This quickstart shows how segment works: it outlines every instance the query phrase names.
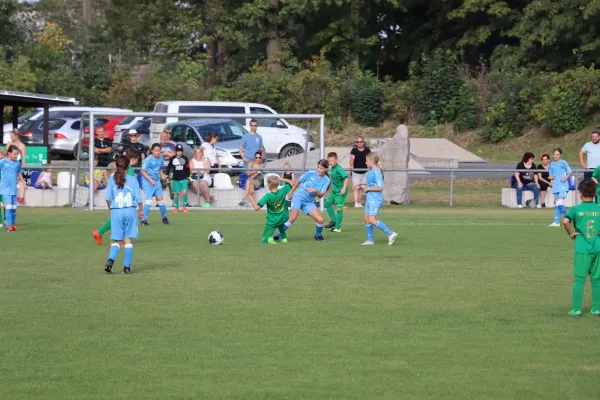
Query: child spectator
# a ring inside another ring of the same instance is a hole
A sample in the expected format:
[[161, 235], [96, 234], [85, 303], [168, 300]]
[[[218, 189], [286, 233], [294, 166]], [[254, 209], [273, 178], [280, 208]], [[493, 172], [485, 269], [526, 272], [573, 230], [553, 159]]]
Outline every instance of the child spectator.
[[176, 155], [169, 160], [166, 173], [168, 175], [172, 172], [172, 181], [171, 179], [172, 188], [171, 189], [174, 195], [174, 211], [175, 213], [179, 212], [180, 200], [182, 200], [181, 204], [183, 207], [182, 211], [187, 214], [188, 208], [186, 207], [188, 199], [187, 191], [188, 189], [189, 179], [191, 175], [189, 162], [188, 158], [183, 155], [183, 146], [179, 144], [175, 147]]
[[600, 220], [600, 208], [593, 201], [597, 186], [590, 178], [581, 182], [578, 187], [581, 203], [571, 208], [563, 221], [564, 228], [571, 238], [575, 241], [573, 271], [575, 280], [572, 290], [572, 309], [568, 314], [572, 316], [580, 316], [582, 312], [582, 304], [586, 279], [589, 274], [592, 288], [592, 300], [591, 315], [600, 316], [600, 242], [599, 238]]
[[[107, 174], [106, 170], [94, 169], [93, 172], [93, 183], [91, 182], [90, 177], [89, 168], [87, 168], [85, 176], [85, 182], [88, 186], [93, 184], [94, 194], [98, 190], [102, 189], [106, 186], [107, 178]], [[99, 163], [97, 157], [94, 161], [94, 166], [97, 167]]]
[[35, 185], [41, 187], [41, 189], [52, 189], [52, 174], [51, 169], [47, 168], [40, 173], [40, 174], [36, 182], [35, 181]]

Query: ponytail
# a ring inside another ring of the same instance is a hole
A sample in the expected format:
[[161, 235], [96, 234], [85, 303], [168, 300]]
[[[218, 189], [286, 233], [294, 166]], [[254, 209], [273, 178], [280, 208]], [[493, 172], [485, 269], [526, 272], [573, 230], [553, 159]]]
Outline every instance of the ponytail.
[[130, 164], [129, 158], [125, 156], [119, 156], [116, 161], [117, 170], [114, 175], [114, 179], [116, 184], [118, 188], [122, 189], [124, 187], [126, 180], [126, 174]]

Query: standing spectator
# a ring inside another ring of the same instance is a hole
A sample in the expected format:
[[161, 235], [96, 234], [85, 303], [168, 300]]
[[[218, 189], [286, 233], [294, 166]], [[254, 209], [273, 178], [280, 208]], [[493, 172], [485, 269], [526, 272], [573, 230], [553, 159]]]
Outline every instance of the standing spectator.
[[105, 132], [103, 127], [97, 127], [95, 130], [96, 134], [96, 138], [94, 140], [94, 152], [98, 161], [98, 167], [107, 167], [111, 163], [112, 159], [112, 141], [106, 138], [105, 137]]
[[514, 176], [515, 180], [513, 186], [516, 191], [518, 208], [522, 208], [522, 192], [525, 190], [530, 190], [534, 192], [534, 201], [537, 208], [541, 208], [539, 201], [540, 186], [538, 182], [538, 176], [534, 162], [534, 154], [528, 152], [524, 154], [521, 162], [516, 167], [517, 170], [530, 170], [530, 172], [515, 172]]
[[550, 168], [549, 159], [549, 154], [543, 154], [541, 158], [541, 164], [538, 165], [538, 170], [541, 171], [538, 175], [538, 182], [540, 186], [540, 193], [541, 205], [544, 209], [546, 206], [545, 202], [547, 195], [547, 191], [552, 185], [551, 181], [549, 177], [549, 166]]
[[[354, 188], [354, 192], [355, 208], [362, 208], [362, 203], [361, 205], [363, 191], [362, 187], [358, 185], [365, 180], [365, 175], [367, 171], [366, 156], [371, 152], [370, 148], [366, 146], [365, 141], [363, 136], [357, 137], [355, 146], [351, 149], [349, 165], [352, 176], [352, 180]], [[355, 168], [359, 171], [354, 171]]]
[[[218, 158], [215, 146], [218, 140], [218, 135], [214, 132], [209, 132], [206, 138], [206, 141], [202, 143], [201, 147], [203, 148], [204, 157], [208, 158], [210, 162], [212, 168], [220, 168], [220, 159]], [[220, 172], [216, 170], [210, 172]], [[207, 175], [210, 171], [206, 171]]]
[[[19, 150], [19, 154], [17, 160], [20, 161], [22, 167], [26, 166], [25, 165], [26, 157], [26, 147], [24, 143], [20, 139], [20, 134], [18, 129], [13, 129], [10, 133], [10, 139], [6, 146], [6, 150], [12, 145], [16, 146]], [[17, 187], [18, 191], [17, 200], [18, 203], [25, 203], [24, 195], [27, 188], [27, 184], [18, 183]]]
[[186, 214], [188, 211], [187, 205], [188, 199], [187, 193], [190, 175], [191, 175], [189, 161], [187, 157], [183, 155], [184, 150], [182, 145], [178, 144], [176, 147], [176, 156], [170, 159], [167, 169], [167, 174], [172, 173], [172, 184], [171, 191], [174, 195], [174, 208], [173, 212], [178, 213], [181, 199], [182, 211]]
[[[160, 179], [161, 185], [163, 190], [167, 188], [171, 189], [171, 181], [167, 171], [170, 159], [176, 155], [175, 149], [176, 143], [171, 140], [171, 132], [172, 132], [170, 128], [165, 128], [160, 136], [160, 146], [161, 150], [160, 153], [162, 157], [163, 161], [163, 167], [162, 169], [164, 173], [160, 175]], [[169, 189], [171, 199], [174, 200], [174, 193]], [[188, 206], [185, 203], [184, 206]]]
[[244, 162], [244, 167], [247, 168], [249, 163], [253, 161], [254, 157], [257, 152], [260, 152], [263, 160], [265, 157], [265, 151], [262, 136], [257, 133], [258, 123], [254, 118], [250, 122], [250, 132], [244, 135], [242, 141], [242, 145], [239, 146], [240, 153]]
[[[584, 173], [584, 179], [591, 179], [592, 174], [594, 169], [600, 165], [600, 131], [594, 130], [591, 135], [592, 141], [585, 143], [581, 150], [579, 154], [580, 161], [583, 168], [589, 170]], [[587, 160], [584, 161], [584, 153], [587, 153]]]

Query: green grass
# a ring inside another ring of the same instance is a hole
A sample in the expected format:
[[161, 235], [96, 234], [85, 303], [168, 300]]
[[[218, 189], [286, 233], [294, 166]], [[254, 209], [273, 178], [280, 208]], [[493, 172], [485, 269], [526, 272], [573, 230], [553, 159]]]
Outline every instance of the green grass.
[[[600, 360], [597, 348], [600, 320], [586, 315], [578, 320], [567, 317], [570, 306], [572, 243], [560, 229], [546, 227], [552, 217], [552, 210], [455, 209], [414, 206], [384, 210], [381, 218], [401, 235], [394, 246], [386, 246], [382, 232], [376, 232], [376, 246], [360, 247], [365, 238], [361, 212], [348, 209], [342, 235], [327, 234], [328, 243], [315, 243], [312, 239], [314, 224], [301, 217], [290, 231], [290, 244], [261, 245], [264, 213], [205, 212], [171, 215], [172, 226], [162, 226], [156, 210], [136, 242], [133, 274], [106, 276], [103, 270], [109, 246], [97, 246], [89, 234], [108, 216], [106, 212], [93, 213], [63, 209], [19, 209], [19, 233], [3, 234], [0, 250], [0, 399], [111, 399], [360, 399], [441, 398], [472, 399], [598, 399]], [[223, 231], [226, 238], [224, 246], [209, 246], [206, 237], [213, 228]], [[589, 294], [585, 295], [585, 311], [589, 313]], [[120, 269], [122, 254], [115, 267]]]

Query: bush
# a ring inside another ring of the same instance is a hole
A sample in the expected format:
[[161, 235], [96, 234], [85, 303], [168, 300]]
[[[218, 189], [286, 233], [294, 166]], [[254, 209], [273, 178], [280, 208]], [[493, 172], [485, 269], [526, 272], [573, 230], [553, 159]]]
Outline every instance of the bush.
[[565, 91], [558, 87], [553, 87], [542, 97], [542, 102], [533, 107], [532, 113], [539, 122], [549, 127], [554, 136], [561, 136], [574, 131], [580, 130], [585, 126], [586, 120], [582, 114], [578, 97], [576, 93], [569, 91]]
[[478, 111], [476, 102], [477, 96], [477, 88], [473, 82], [468, 81], [460, 88], [457, 101], [456, 102], [456, 110], [455, 108], [456, 117], [454, 121], [455, 129], [459, 132], [476, 129], [478, 126]]
[[347, 109], [353, 120], [363, 126], [378, 126], [385, 120], [385, 113], [383, 108], [384, 100], [384, 95], [381, 82], [369, 72], [350, 74], [344, 77], [340, 95], [341, 96], [340, 103], [342, 109]]
[[383, 95], [384, 97], [383, 110], [387, 117], [395, 121], [406, 122], [414, 118], [414, 95], [412, 83], [408, 81], [402, 81], [392, 82], [390, 78], [386, 77], [382, 84]]
[[418, 122], [423, 124], [434, 122], [439, 123], [454, 121], [456, 109], [456, 101], [462, 83], [458, 73], [458, 61], [456, 55], [449, 50], [436, 50], [431, 57], [423, 56], [419, 64], [412, 63], [410, 72], [411, 78], [414, 82], [414, 89], [417, 118]]

